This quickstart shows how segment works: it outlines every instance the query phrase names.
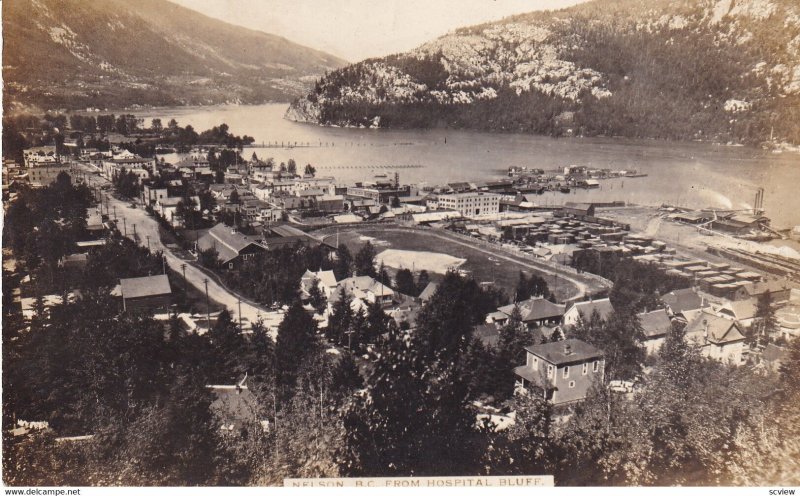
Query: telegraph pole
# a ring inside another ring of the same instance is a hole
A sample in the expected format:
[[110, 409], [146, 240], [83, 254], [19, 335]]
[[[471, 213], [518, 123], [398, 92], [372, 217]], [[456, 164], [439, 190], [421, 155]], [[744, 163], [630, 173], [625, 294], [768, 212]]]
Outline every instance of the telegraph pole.
[[123, 217], [124, 235], [124, 236], [128, 236], [127, 235], [126, 218]]
[[239, 319], [239, 323], [240, 333], [243, 331], [242, 322], [241, 301], [241, 297], [238, 297], [238, 303]]
[[147, 246], [148, 251], [150, 251], [150, 236], [146, 234]]
[[208, 329], [210, 332], [210, 308], [209, 304], [208, 283], [208, 279], [204, 277], [203, 282], [205, 286], [206, 295], [207, 317], [207, 323]]
[[187, 288], [187, 284], [185, 272], [186, 267], [186, 263], [182, 263], [181, 266], [183, 274], [184, 284], [184, 291], [186, 294]]
[[166, 274], [166, 265], [167, 267], [166, 259], [166, 255], [162, 254], [162, 262], [163, 274]]

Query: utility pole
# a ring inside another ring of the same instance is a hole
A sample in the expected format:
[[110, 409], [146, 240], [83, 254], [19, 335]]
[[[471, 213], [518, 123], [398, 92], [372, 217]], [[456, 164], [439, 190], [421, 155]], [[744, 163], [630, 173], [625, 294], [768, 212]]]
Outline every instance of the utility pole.
[[148, 251], [150, 251], [150, 236], [146, 234], [147, 246]]
[[166, 255], [162, 254], [162, 262], [163, 274], [166, 274], [166, 265], [167, 267], [166, 259]]
[[241, 298], [239, 296], [238, 301], [239, 321], [240, 334], [243, 331], [242, 322], [241, 300]]
[[182, 263], [181, 266], [183, 274], [184, 284], [184, 291], [186, 294], [187, 288], [187, 284], [185, 271], [186, 269], [186, 263]]
[[136, 238], [137, 235], [136, 230], [136, 225], [134, 222], [133, 227], [134, 238]]
[[126, 218], [123, 217], [124, 235], [124, 236], [128, 236], [127, 235]]
[[207, 317], [207, 323], [208, 329], [210, 332], [210, 308], [209, 304], [208, 285], [208, 279], [204, 277], [203, 282], [205, 286], [206, 295]]

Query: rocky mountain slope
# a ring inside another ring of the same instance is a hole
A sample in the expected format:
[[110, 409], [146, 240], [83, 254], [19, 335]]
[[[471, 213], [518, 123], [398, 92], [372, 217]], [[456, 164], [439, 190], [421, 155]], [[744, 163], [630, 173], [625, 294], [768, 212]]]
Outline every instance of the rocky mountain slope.
[[7, 111], [21, 105], [45, 108], [119, 107], [138, 104], [145, 105], [211, 104], [228, 102], [257, 103], [268, 101], [288, 101], [308, 91], [316, 77], [346, 63], [334, 56], [293, 43], [281, 37], [235, 26], [208, 17], [164, 0], [7, 0], [3, 2], [3, 70]]
[[564, 10], [526, 14], [483, 25], [460, 29], [407, 53], [368, 60], [339, 69], [318, 80], [313, 92], [293, 103], [287, 118], [330, 125], [398, 127], [442, 126], [547, 134], [614, 135], [674, 139], [694, 139], [755, 143], [774, 138], [800, 143], [800, 4], [793, 0], [596, 0]]

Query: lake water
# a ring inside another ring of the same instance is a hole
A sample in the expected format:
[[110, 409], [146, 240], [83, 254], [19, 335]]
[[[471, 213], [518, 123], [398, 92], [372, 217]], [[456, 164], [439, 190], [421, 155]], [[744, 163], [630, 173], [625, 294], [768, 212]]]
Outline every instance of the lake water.
[[246, 159], [254, 152], [261, 158], [274, 157], [278, 163], [293, 157], [301, 168], [309, 162], [317, 168], [317, 175], [331, 175], [344, 184], [369, 180], [376, 174], [400, 174], [400, 182], [433, 185], [459, 181], [480, 181], [504, 176], [503, 171], [513, 165], [552, 169], [574, 164], [602, 168], [637, 170], [648, 177], [601, 181], [599, 190], [578, 190], [569, 194], [547, 193], [539, 197], [540, 204], [555, 204], [571, 201], [603, 201], [620, 200], [646, 205], [674, 204], [696, 208], [751, 208], [758, 187], [765, 188], [764, 207], [775, 228], [784, 228], [800, 224], [800, 155], [787, 152], [777, 154], [750, 147], [735, 147], [706, 144], [608, 138], [552, 138], [537, 136], [445, 130], [382, 130], [321, 127], [284, 120], [286, 103], [255, 106], [222, 106], [148, 109], [134, 112], [148, 122], [158, 116], [164, 124], [173, 116], [182, 126], [191, 124], [198, 132], [226, 122], [234, 134], [254, 136], [257, 143], [277, 143], [278, 147], [245, 149]]

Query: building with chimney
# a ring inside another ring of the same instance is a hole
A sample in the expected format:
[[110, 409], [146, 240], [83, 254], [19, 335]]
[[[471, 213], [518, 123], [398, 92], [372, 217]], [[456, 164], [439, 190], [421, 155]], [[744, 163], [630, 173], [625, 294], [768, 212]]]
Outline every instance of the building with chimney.
[[558, 405], [576, 402], [585, 399], [591, 387], [595, 382], [602, 383], [604, 374], [604, 356], [602, 351], [592, 345], [578, 339], [567, 339], [567, 340], [526, 347], [526, 364], [514, 368], [514, 372], [517, 377], [517, 387], [539, 395], [553, 404]]

